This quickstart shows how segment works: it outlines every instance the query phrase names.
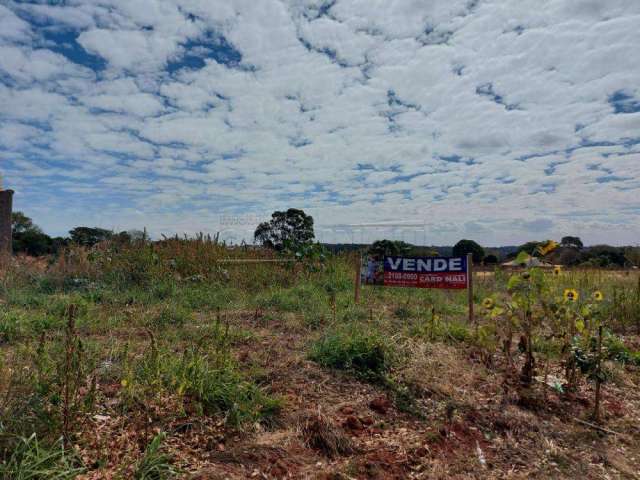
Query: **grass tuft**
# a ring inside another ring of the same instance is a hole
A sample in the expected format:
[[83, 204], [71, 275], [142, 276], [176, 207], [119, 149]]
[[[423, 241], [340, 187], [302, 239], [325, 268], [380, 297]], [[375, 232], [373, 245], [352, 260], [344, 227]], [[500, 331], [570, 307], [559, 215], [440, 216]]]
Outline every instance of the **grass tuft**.
[[391, 343], [379, 333], [365, 325], [352, 323], [328, 329], [321, 338], [311, 346], [310, 358], [325, 367], [351, 371], [357, 375], [372, 380], [379, 378], [385, 374], [391, 367], [395, 356], [395, 351]]
[[167, 436], [163, 433], [158, 433], [153, 439], [147, 447], [141, 459], [137, 462], [133, 477], [136, 480], [164, 480], [174, 478], [178, 475], [178, 471], [173, 467], [171, 457], [162, 450], [162, 443]]
[[65, 450], [61, 439], [50, 447], [42, 445], [34, 433], [30, 437], [18, 437], [12, 451], [7, 453], [4, 460], [0, 464], [0, 480], [63, 480], [72, 479], [85, 471], [79, 465], [76, 457]]

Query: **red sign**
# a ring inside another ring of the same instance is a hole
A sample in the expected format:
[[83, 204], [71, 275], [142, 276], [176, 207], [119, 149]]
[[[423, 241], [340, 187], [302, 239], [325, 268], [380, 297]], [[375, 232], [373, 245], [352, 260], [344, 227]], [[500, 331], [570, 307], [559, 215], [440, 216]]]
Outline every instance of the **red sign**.
[[363, 267], [363, 283], [377, 285], [401, 287], [450, 289], [467, 289], [468, 274], [466, 257], [385, 257], [384, 261], [379, 261], [368, 259]]

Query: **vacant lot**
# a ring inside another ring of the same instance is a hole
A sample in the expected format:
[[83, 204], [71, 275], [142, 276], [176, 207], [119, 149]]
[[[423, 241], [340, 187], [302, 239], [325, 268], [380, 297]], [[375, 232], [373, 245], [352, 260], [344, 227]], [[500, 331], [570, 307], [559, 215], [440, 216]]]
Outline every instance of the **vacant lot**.
[[[2, 272], [0, 302], [0, 479], [31, 478], [129, 479], [196, 478], [337, 478], [638, 478], [640, 459], [640, 285], [637, 272], [520, 272], [478, 276], [475, 291], [477, 325], [467, 323], [466, 292], [428, 291], [363, 287], [359, 305], [353, 304], [354, 257], [331, 257], [324, 261], [255, 264], [221, 263], [222, 258], [274, 258], [265, 251], [226, 248], [206, 241], [172, 240], [154, 244], [104, 245], [91, 251], [73, 248], [57, 259], [15, 259]], [[595, 405], [598, 384], [600, 407]]]

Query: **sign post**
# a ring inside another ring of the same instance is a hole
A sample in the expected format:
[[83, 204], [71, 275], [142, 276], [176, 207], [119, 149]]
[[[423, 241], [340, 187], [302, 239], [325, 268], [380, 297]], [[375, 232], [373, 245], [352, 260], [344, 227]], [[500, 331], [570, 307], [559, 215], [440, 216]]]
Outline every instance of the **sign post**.
[[457, 257], [412, 257], [386, 256], [382, 259], [369, 256], [363, 263], [361, 256], [359, 266], [356, 271], [355, 288], [355, 302], [359, 301], [361, 283], [372, 285], [399, 287], [450, 289], [467, 289], [468, 311], [469, 323], [477, 326], [474, 313], [473, 290], [473, 262], [472, 253], [465, 256]]
[[467, 284], [468, 302], [468, 306], [469, 324], [474, 324], [477, 330], [477, 324], [475, 322], [474, 310], [473, 291], [473, 258], [471, 253], [468, 253], [466, 258], [467, 260]]
[[360, 296], [361, 276], [361, 271], [362, 257], [359, 253], [356, 258], [355, 271], [355, 304], [359, 303]]

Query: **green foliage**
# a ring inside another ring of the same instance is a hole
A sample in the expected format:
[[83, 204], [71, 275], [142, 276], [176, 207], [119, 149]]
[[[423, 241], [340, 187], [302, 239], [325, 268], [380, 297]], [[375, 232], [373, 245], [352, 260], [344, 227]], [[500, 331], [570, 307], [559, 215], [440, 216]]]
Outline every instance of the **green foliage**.
[[386, 239], [373, 242], [368, 251], [368, 254], [380, 259], [386, 256], [404, 256], [410, 254], [413, 246], [402, 241], [387, 240]]
[[22, 211], [17, 211], [11, 213], [12, 232], [18, 234], [23, 233], [30, 230], [38, 230], [40, 228], [33, 224], [32, 218], [27, 217]]
[[151, 318], [150, 325], [155, 328], [163, 329], [169, 327], [181, 327], [188, 323], [192, 318], [191, 312], [184, 308], [171, 303], [163, 305], [159, 311]]
[[136, 480], [165, 480], [177, 477], [178, 472], [172, 465], [170, 456], [162, 451], [162, 443], [167, 435], [163, 433], [158, 433], [153, 439], [147, 447], [141, 459], [137, 462], [133, 477]]
[[270, 221], [259, 224], [254, 233], [254, 237], [257, 242], [266, 247], [280, 251], [286, 249], [297, 250], [303, 245], [311, 243], [315, 237], [313, 226], [314, 226], [313, 218], [302, 210], [296, 209], [289, 209], [286, 211], [277, 211], [273, 213]]
[[628, 348], [621, 339], [610, 331], [606, 330], [604, 334], [603, 343], [603, 349], [605, 353], [605, 358], [619, 362], [619, 363], [640, 366], [640, 351], [634, 351]]
[[17, 253], [25, 253], [29, 255], [36, 256], [44, 255], [52, 252], [54, 247], [54, 240], [47, 235], [43, 233], [41, 229], [33, 223], [32, 219], [28, 217], [22, 212], [12, 212], [12, 233], [13, 251]]
[[[593, 381], [598, 380], [604, 382], [609, 380], [609, 374], [602, 366], [598, 369], [598, 362], [597, 341], [595, 337], [581, 336], [576, 336], [572, 339], [571, 350], [575, 364], [580, 370], [582, 374], [587, 376], [588, 379]], [[606, 352], [602, 352], [602, 360], [606, 358]]]
[[258, 307], [268, 309], [274, 309], [286, 312], [307, 312], [312, 309], [318, 307], [321, 309], [327, 305], [327, 299], [321, 290], [310, 284], [301, 284], [291, 288], [275, 288], [258, 295], [256, 299], [256, 303]]
[[48, 447], [41, 444], [35, 434], [28, 437], [18, 437], [13, 443], [13, 449], [6, 452], [0, 465], [0, 480], [70, 480], [83, 473], [84, 469], [80, 467], [77, 459], [65, 450], [61, 440]]
[[545, 244], [545, 242], [535, 241], [530, 241], [518, 247], [517, 252], [518, 254], [522, 252], [523, 252], [531, 256], [533, 256], [539, 249], [539, 248]]
[[624, 251], [622, 248], [605, 245], [599, 245], [590, 247], [583, 252], [583, 264], [596, 267], [610, 267], [614, 266], [619, 267], [623, 267], [627, 262]]
[[279, 411], [281, 401], [270, 396], [254, 383], [243, 376], [238, 370], [228, 350], [227, 334], [217, 330], [213, 336], [208, 336], [203, 339], [213, 345], [213, 350], [201, 351], [197, 346], [189, 349], [178, 355], [166, 349], [158, 350], [154, 344], [138, 362], [134, 364], [125, 381], [128, 397], [133, 400], [141, 396], [145, 397], [145, 389], [151, 394], [161, 387], [190, 401], [194, 402], [203, 414], [223, 414], [230, 425], [237, 426], [258, 421], [270, 422]]
[[446, 340], [452, 340], [456, 342], [469, 342], [473, 335], [471, 331], [467, 325], [459, 322], [448, 322], [450, 323], [440, 324], [439, 325], [436, 331], [436, 338], [440, 338]]
[[304, 262], [304, 263], [309, 271], [318, 271], [322, 269], [327, 258], [328, 252], [325, 247], [318, 243], [305, 243], [293, 242], [290, 247], [286, 247], [283, 251], [284, 254], [292, 254], [298, 262]]
[[87, 247], [91, 247], [101, 242], [111, 239], [114, 235], [112, 231], [96, 227], [77, 227], [69, 231], [71, 241], [76, 244]]
[[497, 256], [493, 254], [490, 254], [486, 256], [483, 261], [485, 265], [494, 265], [498, 264], [499, 260]]
[[454, 245], [453, 250], [453, 256], [465, 256], [470, 253], [472, 257], [474, 263], [481, 263], [484, 257], [485, 253], [483, 248], [479, 244], [472, 240], [463, 239]]
[[0, 311], [0, 345], [13, 342], [20, 335], [21, 325], [24, 317], [16, 312], [8, 311]]
[[57, 437], [64, 432], [65, 419], [71, 426], [76, 418], [92, 409], [95, 396], [94, 374], [97, 367], [98, 357], [96, 344], [88, 340], [81, 341], [73, 332], [56, 332], [49, 341], [43, 334], [36, 345], [19, 345], [13, 356], [13, 362], [21, 367], [2, 372], [9, 377], [4, 379], [11, 386], [3, 395], [3, 407], [0, 411], [0, 426], [16, 435], [27, 436], [35, 432], [40, 438]]
[[351, 371], [357, 375], [370, 380], [375, 380], [380, 378], [391, 368], [396, 354], [388, 339], [368, 326], [356, 323], [350, 323], [328, 329], [321, 338], [312, 345], [310, 353], [310, 358], [325, 367]]
[[573, 248], [578, 249], [582, 249], [584, 245], [580, 238], [575, 236], [564, 236], [561, 240], [560, 245], [563, 247]]

